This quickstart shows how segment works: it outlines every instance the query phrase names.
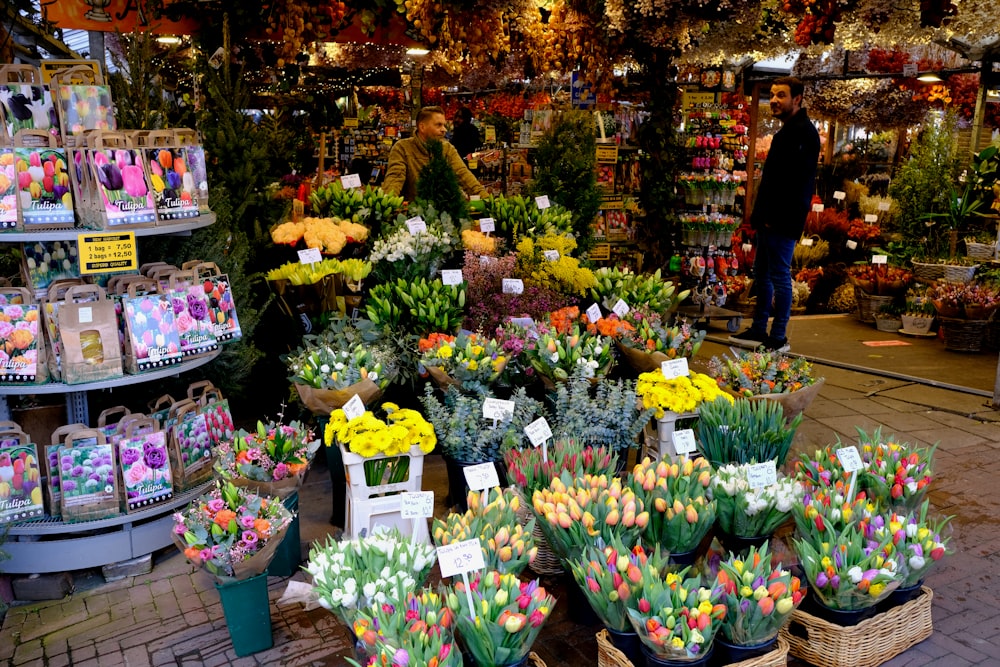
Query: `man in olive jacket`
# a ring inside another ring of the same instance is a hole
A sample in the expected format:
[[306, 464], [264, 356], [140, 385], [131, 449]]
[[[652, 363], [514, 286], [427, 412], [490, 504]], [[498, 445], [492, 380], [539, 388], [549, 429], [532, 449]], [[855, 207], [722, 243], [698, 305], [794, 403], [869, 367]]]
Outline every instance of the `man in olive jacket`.
[[417, 126], [415, 136], [398, 141], [390, 151], [385, 178], [381, 187], [385, 191], [391, 194], [402, 194], [405, 200], [413, 201], [417, 194], [417, 183], [421, 169], [430, 161], [430, 154], [426, 142], [433, 139], [442, 141], [443, 155], [456, 174], [460, 186], [467, 194], [484, 196], [488, 194], [486, 190], [469, 170], [453, 146], [445, 140], [446, 128], [446, 119], [443, 109], [437, 105], [421, 108], [417, 116]]

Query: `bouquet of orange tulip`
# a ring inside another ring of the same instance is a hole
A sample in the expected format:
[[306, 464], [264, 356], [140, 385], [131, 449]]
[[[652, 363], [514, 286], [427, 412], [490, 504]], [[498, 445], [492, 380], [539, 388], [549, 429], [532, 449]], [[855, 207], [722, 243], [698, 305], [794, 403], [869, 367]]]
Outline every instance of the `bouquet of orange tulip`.
[[695, 549], [714, 524], [717, 504], [706, 496], [711, 479], [711, 467], [704, 458], [690, 459], [681, 456], [677, 462], [670, 464], [664, 461], [654, 462], [648, 457], [634, 467], [628, 483], [649, 513], [650, 519], [641, 536], [642, 543], [648, 548], [659, 546], [673, 553], [689, 552]]

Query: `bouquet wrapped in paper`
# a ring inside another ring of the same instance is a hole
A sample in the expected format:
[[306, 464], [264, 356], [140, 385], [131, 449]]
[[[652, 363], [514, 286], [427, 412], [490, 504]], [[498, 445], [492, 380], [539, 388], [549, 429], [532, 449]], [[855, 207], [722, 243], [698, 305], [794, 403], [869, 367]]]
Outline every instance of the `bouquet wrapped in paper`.
[[284, 498], [292, 494], [300, 487], [309, 464], [320, 443], [311, 430], [294, 420], [288, 424], [258, 422], [256, 431], [248, 432], [240, 429], [231, 440], [221, 442], [214, 450], [216, 471], [235, 485], [249, 488], [256, 493]]

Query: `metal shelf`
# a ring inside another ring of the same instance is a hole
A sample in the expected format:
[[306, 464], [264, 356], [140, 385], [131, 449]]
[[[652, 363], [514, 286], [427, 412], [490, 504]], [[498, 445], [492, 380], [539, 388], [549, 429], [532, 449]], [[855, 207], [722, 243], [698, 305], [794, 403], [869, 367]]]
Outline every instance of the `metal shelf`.
[[131, 228], [124, 226], [101, 230], [88, 229], [76, 227], [63, 229], [53, 229], [18, 232], [0, 232], [0, 243], [15, 242], [23, 242], [76, 240], [80, 234], [124, 231], [134, 232], [135, 237], [184, 234], [193, 230], [209, 226], [215, 223], [216, 215], [213, 211], [194, 218], [148, 227]]

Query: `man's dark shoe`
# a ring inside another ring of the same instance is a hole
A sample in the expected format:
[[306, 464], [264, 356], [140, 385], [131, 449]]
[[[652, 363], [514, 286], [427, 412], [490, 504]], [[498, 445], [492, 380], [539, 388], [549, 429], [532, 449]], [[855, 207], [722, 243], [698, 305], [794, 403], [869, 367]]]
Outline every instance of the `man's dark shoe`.
[[790, 348], [787, 338], [775, 338], [769, 335], [763, 344], [765, 348], [770, 351], [774, 351], [784, 353], [788, 352]]
[[764, 344], [769, 337], [766, 332], [757, 330], [751, 328], [740, 334], [735, 334], [729, 337], [729, 342], [735, 343], [740, 345], [752, 347], [758, 347]]

